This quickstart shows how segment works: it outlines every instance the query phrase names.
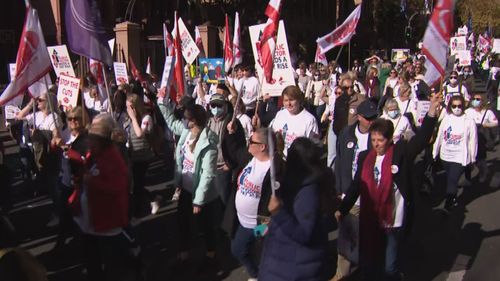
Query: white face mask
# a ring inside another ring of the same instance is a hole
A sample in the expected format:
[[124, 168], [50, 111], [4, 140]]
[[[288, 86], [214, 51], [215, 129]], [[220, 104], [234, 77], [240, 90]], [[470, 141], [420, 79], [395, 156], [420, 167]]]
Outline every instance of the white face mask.
[[459, 107], [455, 108], [452, 108], [452, 113], [457, 116], [460, 116], [462, 113], [462, 109]]

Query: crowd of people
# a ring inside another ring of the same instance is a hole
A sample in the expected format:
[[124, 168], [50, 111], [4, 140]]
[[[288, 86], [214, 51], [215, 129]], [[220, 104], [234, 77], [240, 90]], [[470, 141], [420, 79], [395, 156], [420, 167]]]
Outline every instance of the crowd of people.
[[[58, 107], [55, 87], [26, 103], [10, 124], [12, 132], [22, 147], [26, 176], [36, 175], [33, 193], [47, 191], [54, 203], [51, 223], [59, 227], [57, 246], [64, 246], [68, 237], [77, 235], [81, 238], [82, 257], [89, 280], [117, 280], [132, 267], [140, 274], [140, 246], [133, 238], [133, 222], [159, 211], [162, 201], [151, 195], [145, 187], [148, 168], [153, 159], [161, 159], [172, 170], [175, 191], [172, 200], [177, 201], [177, 225], [180, 241], [176, 264], [182, 267], [191, 259], [192, 240], [202, 231], [204, 242], [203, 264], [205, 268], [218, 268], [217, 250], [221, 235], [229, 240], [232, 255], [243, 265], [251, 280], [344, 280], [359, 266], [366, 280], [402, 280], [398, 260], [401, 239], [412, 218], [413, 191], [423, 188], [412, 180], [418, 171], [412, 169], [416, 157], [422, 154], [427, 167], [443, 166], [446, 176], [446, 197], [444, 207], [450, 213], [458, 206], [457, 190], [462, 173], [469, 182], [474, 164], [479, 168], [478, 182], [484, 182], [489, 176], [486, 163], [487, 153], [493, 149], [498, 137], [498, 113], [491, 105], [499, 94], [500, 71], [492, 72], [488, 80], [487, 94], [476, 93], [467, 80], [471, 68], [451, 71], [442, 85], [431, 87], [424, 82], [425, 56], [417, 55], [395, 64], [374, 55], [363, 61], [357, 58], [346, 72], [334, 60], [327, 64], [299, 62], [296, 73], [296, 85], [285, 87], [280, 97], [262, 93], [257, 75], [249, 64], [237, 65], [220, 84], [209, 84], [202, 79], [189, 77], [188, 91], [173, 99], [165, 88], [159, 89], [156, 76], [143, 75], [131, 78], [131, 83], [112, 87], [111, 95], [108, 99], [90, 74], [86, 80], [78, 106], [71, 108]], [[337, 266], [328, 263], [328, 233], [339, 226]], [[264, 239], [259, 256], [252, 250]], [[497, 57], [491, 63], [493, 70], [500, 62]], [[332, 279], [330, 269], [337, 268]]]

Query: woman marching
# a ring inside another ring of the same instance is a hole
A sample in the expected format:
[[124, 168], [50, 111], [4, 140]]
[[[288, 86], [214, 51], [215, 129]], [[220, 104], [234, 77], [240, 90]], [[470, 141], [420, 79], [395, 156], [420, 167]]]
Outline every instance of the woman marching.
[[369, 129], [372, 148], [360, 154], [358, 160], [358, 169], [350, 188], [339, 209], [335, 214], [337, 220], [341, 220], [343, 216], [347, 214], [359, 196], [360, 200], [360, 264], [363, 270], [365, 280], [400, 280], [401, 278], [397, 263], [397, 258], [400, 235], [408, 223], [407, 219], [412, 200], [412, 195], [411, 171], [415, 157], [425, 148], [432, 136], [437, 119], [437, 109], [440, 103], [440, 97], [433, 96], [431, 100], [431, 106], [420, 131], [409, 141], [401, 140], [394, 144], [393, 139], [394, 126], [390, 120], [378, 119], [373, 122]]

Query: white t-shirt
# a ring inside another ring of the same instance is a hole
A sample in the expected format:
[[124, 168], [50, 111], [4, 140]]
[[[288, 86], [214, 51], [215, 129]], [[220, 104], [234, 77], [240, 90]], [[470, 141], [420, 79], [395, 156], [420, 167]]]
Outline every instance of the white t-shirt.
[[250, 137], [253, 132], [253, 128], [251, 120], [249, 116], [245, 114], [239, 114], [237, 117], [241, 124], [243, 128], [245, 133], [245, 137], [247, 141], [247, 143]]
[[[258, 97], [259, 86], [259, 82], [257, 78], [252, 76], [253, 77], [244, 78], [243, 85], [241, 88], [242, 94], [241, 92], [241, 97], [245, 106], [247, 110], [256, 108], [255, 107], [256, 101]], [[236, 89], [239, 90], [241, 89]]]
[[395, 99], [398, 104], [398, 108], [399, 108], [402, 115], [403, 115], [407, 113], [411, 113], [413, 117], [415, 123], [416, 123], [417, 113], [417, 104], [416, 99], [409, 99], [405, 101], [403, 101], [399, 98], [401, 97], [396, 97]]
[[412, 129], [409, 121], [407, 117], [400, 114], [399, 116], [394, 119], [391, 118], [385, 113], [380, 117], [387, 120], [389, 120], [393, 123], [394, 129], [393, 138], [393, 142], [396, 143], [398, 142], [403, 134], [408, 131], [412, 131]]
[[261, 197], [263, 181], [270, 167], [270, 160], [266, 161], [260, 161], [255, 158], [253, 158], [242, 171], [238, 177], [237, 184], [237, 191], [235, 199], [235, 203], [238, 219], [241, 225], [246, 228], [253, 229], [257, 224], [257, 219], [259, 202]]
[[188, 134], [185, 141], [181, 148], [182, 164], [182, 188], [192, 193], [193, 191], [193, 177], [195, 170], [195, 159], [194, 154], [191, 150], [190, 147], [194, 140], [195, 139], [191, 139], [191, 133]]
[[48, 130], [53, 131], [56, 127], [53, 116], [55, 116], [56, 120], [60, 119], [56, 113], [52, 114], [50, 113], [47, 115], [40, 111], [37, 111], [35, 114], [31, 113], [26, 116], [26, 119], [29, 125], [34, 126], [34, 128], [41, 130]]
[[[491, 110], [483, 109], [479, 112], [477, 111], [473, 108], [469, 108], [467, 109], [466, 109], [465, 113], [469, 118], [473, 119], [476, 124], [481, 124], [481, 121], [483, 124], [488, 123], [494, 123], [498, 124], [498, 120], [495, 115]], [[484, 117], [484, 122], [483, 119], [483, 115]]]
[[469, 101], [470, 100], [470, 96], [465, 85], [462, 84], [460, 88], [460, 84], [458, 84], [454, 87], [449, 84], [445, 86], [446, 88], [446, 93], [444, 99], [445, 104], [447, 105], [451, 97], [454, 96], [462, 95], [464, 97], [465, 101]]
[[92, 110], [96, 112], [106, 112], [107, 110], [108, 103], [104, 101], [103, 103], [100, 98], [98, 94], [96, 98], [92, 98], [90, 95], [90, 92], [86, 91], [85, 93], [84, 91], [84, 96], [85, 106], [90, 110]]
[[[364, 133], [361, 133], [358, 125], [355, 129], [355, 135], [357, 139], [357, 143], [352, 145], [354, 145], [354, 156], [352, 164], [352, 178], [354, 179], [355, 174], [356, 174], [358, 166], [357, 164], [359, 156], [360, 153], [367, 150], [368, 146], [369, 137], [369, 133], [368, 132]], [[350, 146], [349, 142], [347, 145]]]
[[443, 161], [458, 163], [465, 166], [474, 161], [476, 157], [477, 143], [477, 134], [476, 125], [474, 121], [466, 115], [456, 116], [453, 114], [449, 114], [444, 116], [439, 129], [437, 138], [433, 148], [433, 156], [437, 158], [438, 152], [440, 157]]
[[319, 135], [318, 128], [315, 117], [306, 110], [304, 108], [299, 114], [295, 115], [290, 114], [287, 109], [282, 109], [276, 114], [275, 118], [271, 122], [270, 126], [274, 132], [280, 132], [282, 135], [285, 143], [284, 148], [284, 155], [287, 156], [287, 151], [295, 139], [299, 137], [318, 138]]

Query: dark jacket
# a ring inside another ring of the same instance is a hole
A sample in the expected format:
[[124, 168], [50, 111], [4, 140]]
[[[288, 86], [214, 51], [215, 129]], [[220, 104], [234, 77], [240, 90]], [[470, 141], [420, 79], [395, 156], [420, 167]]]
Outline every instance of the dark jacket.
[[366, 98], [362, 95], [358, 93], [354, 93], [351, 97], [345, 93], [339, 96], [335, 102], [334, 111], [333, 130], [337, 136], [343, 128], [344, 129], [347, 125], [352, 125], [355, 121], [357, 117], [357, 108], [359, 104], [363, 102]]
[[327, 256], [328, 252], [328, 239], [327, 220], [321, 211], [320, 202], [321, 198], [318, 183], [314, 180], [306, 179], [295, 197], [292, 208], [288, 208], [284, 206], [272, 217], [269, 232], [265, 243], [261, 261], [258, 280], [263, 281], [295, 281], [304, 280], [311, 281], [328, 279], [324, 275], [326, 266], [328, 262]]
[[[235, 203], [237, 188], [237, 178], [245, 166], [252, 160], [253, 156], [248, 152], [246, 147], [238, 147], [237, 137], [234, 134], [226, 136], [228, 147], [231, 152], [229, 156], [232, 163], [236, 164], [232, 185], [230, 197], [227, 203], [222, 224], [222, 228], [231, 237], [233, 237], [238, 225], [238, 220]], [[258, 216], [270, 217], [270, 215], [267, 207], [272, 193], [270, 175], [270, 169], [266, 174], [263, 182], [260, 201], [259, 200], [258, 212]], [[284, 160], [276, 154], [274, 158], [275, 176], [277, 181], [280, 182], [284, 171]]]
[[[335, 163], [335, 180], [336, 178], [335, 186], [339, 194], [346, 194], [352, 182], [352, 163], [354, 159], [355, 154], [354, 153], [355, 148], [358, 141], [355, 134], [356, 127], [358, 126], [358, 121], [356, 123], [343, 129], [338, 137], [337, 142], [337, 148], [336, 146], [337, 153]], [[372, 142], [368, 141], [368, 149], [372, 148], [371, 147], [371, 143]]]
[[267, 101], [263, 101], [258, 103], [258, 115], [260, 119], [261, 123], [261, 125], [267, 127], [275, 117], [280, 108], [278, 104], [278, 97], [272, 97]]
[[[405, 218], [404, 223], [408, 223], [407, 219], [411, 213], [410, 207], [413, 205], [412, 190], [413, 186], [411, 180], [412, 179], [411, 174], [414, 161], [417, 155], [428, 145], [433, 133], [438, 118], [426, 116], [424, 119], [421, 129], [410, 141], [400, 140], [394, 146], [394, 150], [392, 162], [392, 167], [397, 167], [397, 170], [393, 174], [393, 181], [396, 185], [405, 201]], [[340, 206], [340, 210], [342, 214], [347, 214], [357, 199], [360, 193], [361, 168], [369, 150], [363, 152], [359, 155], [357, 172], [345, 197]]]

